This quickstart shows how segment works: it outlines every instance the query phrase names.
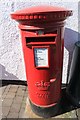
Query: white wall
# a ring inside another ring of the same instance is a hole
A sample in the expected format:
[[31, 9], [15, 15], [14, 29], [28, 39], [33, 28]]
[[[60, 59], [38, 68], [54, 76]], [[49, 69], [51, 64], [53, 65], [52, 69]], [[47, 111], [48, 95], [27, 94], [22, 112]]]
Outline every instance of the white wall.
[[78, 41], [78, 4], [79, 4], [77, 0], [71, 0], [69, 3], [69, 0], [66, 1], [68, 2], [64, 2], [67, 0], [57, 0], [57, 3], [56, 0], [44, 0], [46, 1], [40, 0], [21, 0], [1, 0], [0, 5], [1, 14], [0, 23], [0, 58], [0, 71], [3, 71], [0, 74], [0, 75], [2, 79], [13, 80], [26, 80], [24, 65], [24, 63], [22, 51], [20, 36], [19, 30], [17, 24], [18, 26], [18, 23], [10, 18], [10, 15], [11, 13], [16, 11], [16, 10], [28, 7], [39, 5], [45, 5], [60, 6], [73, 10], [73, 16], [67, 19], [65, 27], [65, 43], [64, 56], [63, 73], [63, 83], [66, 83], [67, 77], [67, 72], [70, 65], [70, 63], [75, 42]]

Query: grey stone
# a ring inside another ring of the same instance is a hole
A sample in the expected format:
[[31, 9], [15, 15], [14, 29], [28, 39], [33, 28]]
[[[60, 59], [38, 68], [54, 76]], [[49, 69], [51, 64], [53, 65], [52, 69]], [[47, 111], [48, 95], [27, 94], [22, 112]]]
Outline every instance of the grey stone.
[[11, 86], [11, 89], [10, 87], [9, 92], [11, 92], [16, 93], [18, 88], [18, 86]]
[[2, 89], [2, 94], [5, 92], [6, 86], [3, 86]]
[[13, 101], [14, 104], [21, 104], [22, 102], [23, 97], [20, 96], [16, 96]]
[[12, 99], [6, 98], [8, 99], [4, 99], [2, 103], [2, 107], [10, 107], [12, 105], [13, 99]]
[[72, 111], [59, 115], [54, 118], [77, 118], [76, 113], [75, 109], [74, 111], [73, 109]]
[[24, 92], [25, 92], [22, 88], [18, 88], [16, 95], [17, 96], [24, 96]]
[[6, 98], [14, 99], [13, 98], [15, 97], [15, 93], [8, 92], [6, 96]]
[[10, 107], [2, 107], [2, 117], [7, 117], [8, 113], [9, 113]]
[[10, 112], [13, 113], [19, 113], [21, 105], [22, 104], [12, 104], [11, 109], [10, 107]]
[[7, 117], [8, 118], [18, 118], [18, 113], [14, 112], [13, 113], [11, 112], [10, 111]]

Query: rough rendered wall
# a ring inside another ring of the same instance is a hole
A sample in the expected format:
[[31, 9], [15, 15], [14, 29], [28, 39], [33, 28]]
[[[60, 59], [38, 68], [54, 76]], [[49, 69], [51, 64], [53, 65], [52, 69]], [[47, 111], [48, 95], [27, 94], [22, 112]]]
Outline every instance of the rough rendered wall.
[[66, 7], [64, 8], [72, 9], [73, 11], [73, 16], [67, 19], [67, 22], [65, 26], [65, 43], [64, 56], [63, 73], [63, 83], [66, 83], [67, 77], [67, 73], [70, 63], [68, 66], [68, 64], [71, 59], [72, 54], [75, 42], [78, 41], [78, 1], [76, 0], [74, 0], [70, 2], [67, 0], [67, 2], [64, 1], [66, 0], [57, 0], [57, 3], [56, 0], [37, 0], [18, 0], [1, 0], [0, 5], [1, 14], [0, 21], [0, 70], [0, 75], [2, 79], [6, 79], [9, 80], [9, 79], [14, 80], [26, 80], [24, 65], [23, 55], [22, 52], [20, 36], [19, 30], [17, 24], [18, 26], [18, 23], [10, 18], [10, 14], [15, 11], [19, 9], [20, 9], [37, 5], [41, 5], [45, 4], [55, 6], [53, 5], [59, 6]]

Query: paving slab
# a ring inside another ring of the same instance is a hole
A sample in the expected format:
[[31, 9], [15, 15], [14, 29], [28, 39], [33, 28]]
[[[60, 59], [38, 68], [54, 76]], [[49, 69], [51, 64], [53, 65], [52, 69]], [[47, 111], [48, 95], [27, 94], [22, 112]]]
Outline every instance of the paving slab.
[[2, 107], [2, 101], [3, 101], [1, 97], [0, 99], [0, 107]]
[[57, 116], [54, 118], [77, 118], [76, 113], [76, 112], [77, 111], [73, 110], [69, 112], [67, 112], [65, 113]]
[[25, 112], [25, 108], [21, 108], [20, 112], [19, 113], [19, 118], [29, 118], [29, 114]]
[[26, 103], [22, 101], [21, 107], [24, 108], [26, 107]]
[[0, 106], [0, 118], [2, 118], [2, 106]]
[[2, 96], [7, 95], [8, 91], [4, 90], [6, 91], [2, 94]]
[[0, 89], [0, 100], [2, 97], [2, 89]]
[[9, 90], [11, 86], [12, 85], [7, 85], [4, 93], [7, 93]]
[[14, 112], [16, 113], [9, 112], [8, 116], [6, 117], [9, 118], [18, 118], [18, 113]]
[[7, 98], [3, 100], [2, 103], [2, 107], [10, 107], [12, 105], [13, 99], [12, 99]]
[[8, 92], [6, 96], [6, 98], [7, 98], [11, 99], [9, 98], [13, 99], [15, 97], [15, 93]]
[[27, 97], [28, 95], [29, 94], [25, 92], [24, 95], [24, 97]]
[[23, 97], [21, 105], [21, 106], [24, 110], [26, 106], [26, 103], [27, 97]]
[[25, 109], [26, 107], [25, 103], [24, 105], [23, 103], [22, 108]]
[[9, 115], [10, 108], [11, 107], [2, 107], [2, 118], [7, 117], [8, 113]]
[[27, 86], [23, 85], [19, 85], [19, 88], [26, 89]]
[[[2, 95], [2, 100], [3, 98], [2, 105], [2, 113], [3, 113], [2, 117], [5, 118], [14, 118], [16, 119], [21, 118], [25, 119], [23, 118], [34, 118], [32, 119], [39, 118], [43, 118], [39, 116], [34, 113], [31, 108], [30, 105], [28, 98], [28, 91], [27, 86], [21, 85], [7, 85], [6, 87], [2, 87], [3, 91], [4, 91]], [[75, 119], [77, 118], [76, 114], [76, 110], [72, 110], [72, 111], [64, 113], [65, 114], [58, 115], [54, 117], [51, 118], [55, 118], [58, 119], [58, 118], [62, 120], [62, 118], [63, 118], [67, 119], [66, 118], [70, 119], [71, 118], [75, 118]], [[80, 120], [80, 108], [78, 109], [77, 110], [78, 117]]]
[[16, 93], [18, 88], [19, 87], [15, 87], [13, 86], [9, 89], [9, 93], [10, 92]]
[[24, 96], [25, 91], [21, 88], [19, 87], [16, 94], [18, 96]]
[[23, 99], [23, 101], [27, 102], [26, 101], [28, 96], [24, 96]]
[[21, 85], [11, 85], [11, 88], [17, 88]]
[[10, 109], [10, 113], [19, 113], [21, 105], [22, 104], [12, 104], [11, 108]]
[[3, 86], [2, 89], [2, 94], [3, 94], [7, 86]]
[[24, 94], [24, 97], [27, 97], [28, 95], [28, 91], [26, 87], [26, 90]]
[[6, 94], [2, 95], [2, 99], [3, 101], [6, 97]]
[[21, 104], [22, 102], [23, 97], [21, 96], [15, 96], [14, 101], [13, 99], [13, 104]]

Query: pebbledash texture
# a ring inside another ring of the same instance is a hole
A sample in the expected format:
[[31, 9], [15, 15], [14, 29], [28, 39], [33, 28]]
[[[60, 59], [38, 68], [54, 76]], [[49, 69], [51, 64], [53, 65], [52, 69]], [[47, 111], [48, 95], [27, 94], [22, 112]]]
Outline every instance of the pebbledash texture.
[[21, 44], [21, 40], [19, 32], [17, 25], [17, 23], [10, 18], [10, 14], [15, 11], [20, 9], [29, 7], [39, 5], [43, 5], [48, 4], [46, 5], [65, 7], [73, 10], [73, 16], [67, 20], [67, 22], [66, 26], [64, 40], [65, 38], [64, 47], [65, 45], [64, 52], [64, 56], [63, 73], [63, 83], [66, 83], [67, 77], [68, 67], [68, 63], [71, 59], [72, 54], [74, 45], [75, 42], [78, 41], [78, 33], [77, 35], [78, 29], [78, 2], [75, 2], [74, 0], [71, 2], [65, 2], [62, 0], [58, 0], [57, 2], [52, 0], [47, 0], [43, 2], [42, 0], [39, 1], [37, 0], [36, 1], [32, 0], [31, 1], [25, 0], [25, 3], [23, 0], [18, 2], [13, 0], [12, 1], [8, 0], [3, 0], [5, 1], [0, 2], [1, 8], [1, 15], [0, 26], [1, 24], [0, 31], [1, 29], [0, 35], [2, 42], [0, 42], [0, 69], [2, 70], [2, 74], [0, 78], [10, 80], [8, 79], [15, 80], [26, 80], [26, 78], [24, 64], [22, 49]]

